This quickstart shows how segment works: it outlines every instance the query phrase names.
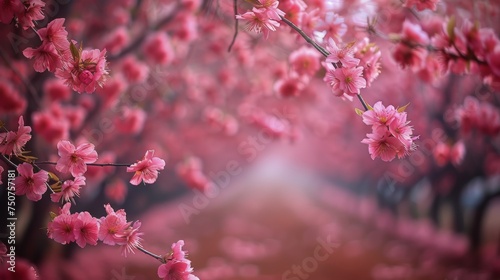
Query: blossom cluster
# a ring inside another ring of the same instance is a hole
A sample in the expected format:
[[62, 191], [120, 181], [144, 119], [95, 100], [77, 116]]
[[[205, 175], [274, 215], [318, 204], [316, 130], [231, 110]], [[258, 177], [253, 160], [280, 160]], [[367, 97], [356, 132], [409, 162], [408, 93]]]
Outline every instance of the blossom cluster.
[[449, 144], [442, 142], [438, 143], [433, 150], [433, 155], [436, 162], [439, 166], [444, 166], [449, 162], [456, 166], [460, 165], [463, 161], [465, 156], [466, 150], [465, 145], [463, 141], [459, 141], [451, 146]]
[[184, 240], [180, 240], [171, 246], [172, 252], [168, 255], [164, 257], [166, 262], [159, 266], [157, 273], [160, 278], [164, 280], [198, 280], [200, 279], [192, 274], [193, 270], [191, 266], [191, 261], [186, 258], [187, 252], [183, 251], [182, 248], [184, 245]]
[[486, 102], [481, 102], [473, 97], [469, 96], [464, 99], [464, 104], [455, 110], [456, 119], [459, 123], [462, 130], [466, 133], [470, 132], [474, 128], [486, 135], [497, 136], [500, 131], [500, 112], [498, 108]]
[[403, 68], [408, 67], [415, 72], [419, 73], [424, 80], [434, 80], [449, 71], [458, 74], [478, 74], [482, 78], [483, 82], [495, 90], [500, 89], [500, 41], [493, 28], [480, 28], [478, 24], [474, 24], [466, 19], [458, 26], [456, 19], [452, 17], [446, 22], [436, 22], [442, 26], [435, 27], [436, 23], [421, 26], [420, 24], [405, 21], [401, 33], [393, 37], [398, 42], [392, 56]]
[[413, 137], [413, 129], [407, 120], [407, 115], [404, 111], [405, 107], [397, 109], [392, 105], [385, 107], [381, 102], [377, 102], [374, 106], [362, 114], [363, 122], [367, 125], [372, 126], [372, 133], [367, 134], [367, 138], [363, 139], [361, 143], [368, 144], [370, 154], [372, 159], [379, 157], [384, 161], [392, 161], [395, 157], [402, 158], [417, 148], [414, 142], [417, 137]]
[[337, 96], [344, 97], [351, 100], [353, 96], [360, 94], [360, 89], [371, 85], [371, 83], [379, 74], [380, 63], [379, 62], [381, 54], [377, 47], [366, 38], [358, 43], [351, 43], [344, 46], [340, 46], [330, 37], [326, 48], [329, 52], [323, 64], [326, 72], [323, 80], [330, 86], [333, 93]]
[[236, 19], [240, 20], [244, 20], [246, 23], [246, 27], [249, 31], [253, 31], [257, 33], [263, 33], [264, 37], [267, 38], [269, 37], [270, 31], [276, 31], [276, 27], [280, 26], [281, 17], [285, 15], [283, 11], [278, 8], [279, 1], [275, 0], [256, 0], [253, 7], [251, 11], [248, 11], [240, 15], [236, 15]]
[[43, 20], [45, 17], [42, 10], [45, 6], [45, 2], [41, 0], [26, 0], [22, 1], [16, 0], [5, 0], [0, 2], [2, 8], [0, 11], [0, 22], [8, 24], [13, 20], [15, 21], [16, 25], [20, 25], [24, 30], [35, 27], [34, 21]]
[[21, 155], [23, 148], [26, 144], [31, 138], [31, 126], [24, 126], [24, 120], [21, 115], [18, 120], [18, 129], [16, 132], [12, 131], [8, 131], [6, 132], [0, 133], [0, 153], [7, 156], [16, 155]]
[[196, 157], [189, 157], [177, 166], [177, 173], [189, 186], [202, 192], [207, 191], [210, 187], [212, 183], [209, 178], [206, 177], [202, 170], [202, 163], [200, 159]]
[[[50, 186], [52, 193], [50, 196], [53, 202], [65, 202], [74, 201], [74, 197], [79, 197], [81, 188], [86, 184], [86, 179], [87, 165], [95, 163], [98, 159], [98, 155], [93, 144], [84, 142], [76, 146], [67, 140], [62, 140], [57, 143], [58, 154], [59, 158], [55, 164], [55, 169], [63, 175], [70, 174], [74, 178], [61, 181], [53, 172], [48, 172], [33, 164], [34, 158], [23, 151], [24, 147], [31, 138], [31, 126], [25, 126], [22, 115], [18, 120], [18, 127], [17, 131], [8, 131], [0, 134], [0, 154], [4, 156], [15, 157], [23, 162], [17, 166], [18, 177], [15, 179], [17, 195], [26, 195], [27, 198], [33, 201], [37, 201], [41, 199], [43, 194], [47, 191], [48, 183], [51, 179], [56, 182]], [[154, 156], [154, 150], [148, 150], [143, 159], [127, 167], [127, 172], [135, 172], [130, 181], [131, 184], [137, 185], [141, 182], [152, 184], [157, 180], [159, 173], [158, 171], [164, 169], [165, 164], [164, 160]]]
[[143, 233], [139, 231], [141, 224], [139, 221], [131, 222], [127, 222], [126, 217], [126, 212], [122, 209], [116, 211], [108, 204], [104, 205], [107, 215], [98, 219], [91, 216], [89, 212], [70, 213], [70, 203], [66, 203], [53, 218], [48, 224], [47, 231], [48, 237], [61, 244], [67, 244], [71, 242], [75, 242], [83, 249], [87, 244], [92, 245], [96, 245], [98, 240], [108, 245], [117, 245], [122, 247], [122, 254], [126, 255], [141, 246], [141, 242]]
[[55, 72], [55, 75], [75, 91], [81, 93], [85, 92], [90, 93], [94, 92], [97, 86], [102, 86], [108, 77], [107, 63], [105, 58], [106, 50], [83, 50], [81, 45], [78, 49], [73, 42], [68, 39], [68, 33], [64, 26], [65, 19], [61, 18], [56, 18], [49, 23], [47, 27], [39, 29], [37, 33], [42, 43], [38, 48], [26, 48], [23, 52], [24, 56], [33, 60], [33, 66], [36, 72], [43, 72], [47, 70], [51, 72]]

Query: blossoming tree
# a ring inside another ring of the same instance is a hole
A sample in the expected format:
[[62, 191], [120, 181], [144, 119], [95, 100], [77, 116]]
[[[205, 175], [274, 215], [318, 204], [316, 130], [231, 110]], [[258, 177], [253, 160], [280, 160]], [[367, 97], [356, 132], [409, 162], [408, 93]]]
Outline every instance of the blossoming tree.
[[[436, 198], [451, 197], [454, 204], [458, 203], [467, 183], [477, 176], [489, 177], [498, 174], [500, 115], [497, 92], [500, 88], [500, 61], [499, 26], [494, 24], [500, 8], [494, 1], [382, 0], [331, 1], [327, 0], [248, 0], [244, 1], [190, 0], [166, 1], [147, 0], [77, 1], [0, 0], [1, 61], [0, 66], [0, 144], [2, 183], [14, 183], [18, 205], [32, 203], [35, 209], [21, 244], [34, 244], [33, 229], [46, 228], [45, 236], [60, 244], [76, 243], [80, 247], [101, 243], [121, 247], [124, 256], [138, 250], [160, 261], [157, 273], [160, 279], [198, 279], [183, 248], [184, 241], [175, 241], [166, 255], [157, 255], [144, 248], [140, 221], [127, 221], [126, 208], [115, 211], [111, 204], [135, 207], [128, 195], [144, 196], [145, 189], [166, 187], [182, 180], [187, 187], [205, 192], [218, 187], [208, 172], [224, 165], [228, 158], [236, 156], [250, 163], [266, 145], [290, 147], [292, 158], [346, 184], [377, 183], [411, 188], [424, 176], [429, 178]], [[455, 210], [455, 229], [463, 232], [463, 213]], [[98, 217], [93, 210], [104, 201], [106, 216]], [[401, 171], [400, 162], [410, 160], [412, 170]], [[7, 170], [16, 170], [16, 179], [7, 179]], [[78, 206], [78, 211], [70, 212], [71, 204]], [[433, 209], [439, 209], [440, 202], [437, 198]], [[20, 253], [29, 257], [31, 248]]]

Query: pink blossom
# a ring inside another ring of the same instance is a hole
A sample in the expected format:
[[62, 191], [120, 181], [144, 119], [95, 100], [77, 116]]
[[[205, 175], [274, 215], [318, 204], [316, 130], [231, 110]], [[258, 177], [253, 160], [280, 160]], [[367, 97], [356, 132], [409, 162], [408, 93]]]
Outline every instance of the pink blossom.
[[41, 199], [42, 195], [47, 191], [46, 183], [48, 179], [48, 174], [45, 170], [41, 170], [35, 173], [33, 171], [33, 166], [28, 163], [21, 163], [17, 168], [19, 175], [14, 181], [16, 188], [16, 195], [25, 195], [26, 193], [27, 198], [33, 201], [37, 201]]
[[23, 28], [25, 30], [31, 27], [35, 27], [34, 21], [40, 20], [44, 19], [44, 15], [42, 9], [45, 5], [44, 1], [38, 0], [27, 0], [29, 1], [24, 1], [25, 8], [23, 12], [18, 15], [18, 20], [20, 24]]
[[159, 277], [165, 280], [199, 280], [199, 278], [193, 275], [192, 276], [193, 269], [191, 266], [191, 261], [186, 258], [186, 252], [181, 249], [184, 245], [184, 240], [180, 240], [171, 246], [172, 250], [171, 254], [168, 255], [168, 259], [166, 263], [159, 266], [157, 273]]
[[408, 151], [414, 149], [413, 145], [413, 141], [412, 134], [413, 130], [411, 126], [409, 126], [410, 121], [407, 121], [407, 116], [406, 112], [398, 112], [393, 119], [389, 124], [388, 128], [390, 133], [395, 137], [405, 146]]
[[11, 22], [15, 15], [22, 13], [24, 9], [23, 4], [21, 1], [17, 0], [0, 0], [0, 22], [7, 24]]
[[65, 29], [64, 24], [65, 18], [57, 18], [48, 23], [47, 27], [39, 29], [38, 33], [41, 39], [45, 43], [49, 43], [53, 44], [55, 48], [61, 55], [66, 53], [66, 59], [71, 57], [67, 57], [70, 52], [69, 48], [70, 44], [67, 38], [68, 33]]
[[44, 82], [43, 91], [45, 95], [46, 96], [52, 101], [67, 100], [71, 97], [71, 93], [70, 89], [66, 86], [65, 87], [64, 82], [58, 79], [50, 79]]
[[102, 87], [108, 76], [107, 62], [105, 57], [106, 53], [106, 50], [101, 50], [96, 49], [92, 50], [84, 50], [79, 53], [78, 57], [74, 57], [74, 61], [57, 69], [56, 74], [57, 77], [64, 80], [65, 84], [69, 86], [74, 90], [80, 93], [86, 92], [87, 93], [93, 93], [96, 89], [97, 86]]
[[256, 7], [252, 10], [256, 13], [260, 13], [264, 15], [268, 18], [272, 20], [279, 21], [281, 20], [281, 16], [285, 16], [284, 12], [278, 8], [279, 2], [280, 1], [274, 0], [257, 0], [259, 4], [255, 6]]
[[127, 30], [125, 26], [119, 26], [118, 28], [112, 31], [107, 35], [105, 36], [104, 43], [104, 48], [108, 50], [112, 55], [118, 54], [128, 43], [130, 39], [129, 40], [129, 35]]
[[439, 0], [406, 0], [406, 1], [404, 4], [405, 7], [409, 7], [416, 6], [417, 10], [420, 11], [427, 9], [434, 11], [437, 9], [437, 2], [438, 4]]
[[93, 163], [97, 160], [98, 156], [93, 144], [88, 143], [84, 143], [75, 148], [75, 146], [68, 141], [63, 140], [58, 142], [57, 146], [58, 150], [58, 154], [60, 158], [57, 162], [56, 169], [61, 172], [65, 173], [69, 172], [75, 177], [83, 175], [87, 170], [87, 163]]
[[23, 51], [23, 55], [28, 58], [34, 58], [33, 68], [38, 72], [43, 72], [48, 69], [50, 72], [54, 72], [58, 68], [62, 66], [61, 58], [53, 44], [44, 41], [40, 47], [36, 49], [31, 48], [27, 48]]
[[142, 130], [146, 121], [147, 113], [140, 108], [132, 108], [129, 106], [124, 106], [120, 111], [120, 115], [115, 118], [114, 122], [117, 130], [123, 133], [135, 135], [139, 134]]
[[378, 46], [374, 43], [370, 43], [370, 41], [367, 37], [362, 40], [358, 41], [355, 47], [356, 51], [355, 53], [355, 57], [360, 59], [359, 66], [363, 66], [363, 76], [367, 82], [367, 87], [369, 87], [374, 80], [379, 76], [380, 72], [381, 64], [380, 65], [381, 52]]
[[327, 49], [330, 53], [326, 59], [326, 63], [336, 63], [334, 64], [341, 62], [342, 66], [347, 68], [354, 67], [358, 65], [360, 61], [359, 59], [354, 57], [354, 49], [352, 45], [349, 45], [343, 48], [339, 48], [333, 39], [329, 38], [328, 42]]
[[372, 159], [379, 157], [384, 161], [392, 161], [396, 156], [401, 149], [403, 149], [403, 145], [396, 138], [391, 136], [384, 128], [378, 129], [372, 134], [367, 134], [367, 138], [363, 139], [361, 142], [369, 145], [369, 153]]
[[99, 229], [98, 238], [100, 240], [105, 244], [112, 245], [116, 245], [120, 241], [116, 235], [116, 234], [124, 231], [128, 226], [126, 219], [126, 213], [122, 210], [118, 210], [116, 213], [114, 210], [108, 203], [104, 206], [107, 213], [107, 217], [101, 217], [99, 221], [100, 225]]
[[97, 244], [99, 228], [99, 224], [96, 218], [92, 217], [89, 212], [83, 212], [78, 214], [77, 218], [74, 224], [73, 231], [75, 238], [77, 244], [83, 249], [86, 245], [86, 244], [95, 245]]
[[79, 197], [80, 195], [80, 189], [82, 185], [85, 185], [85, 177], [79, 176], [72, 180], [67, 180], [62, 184], [60, 192], [53, 193], [50, 195], [53, 202], [63, 201], [70, 202], [71, 199], [76, 196]]
[[363, 71], [363, 67], [359, 67], [345, 68], [345, 67], [334, 69], [328, 66], [327, 71], [323, 80], [328, 83], [332, 88], [332, 92], [341, 92], [352, 96], [360, 93], [360, 89], [366, 87], [366, 80], [361, 76]]
[[152, 184], [157, 180], [158, 176], [158, 170], [163, 170], [165, 165], [165, 161], [157, 157], [153, 157], [154, 153], [154, 150], [148, 150], [145, 155], [143, 159], [134, 164], [127, 168], [127, 172], [136, 172], [130, 181], [131, 184], [135, 185], [139, 185], [142, 180], [145, 183]]
[[144, 44], [143, 49], [144, 55], [152, 62], [156, 64], [165, 65], [172, 62], [174, 58], [174, 52], [171, 45], [169, 38], [165, 32], [157, 32], [148, 36]]
[[438, 166], [443, 166], [447, 164], [449, 160], [450, 156], [450, 148], [446, 143], [440, 142], [434, 147], [433, 152], [433, 156]]
[[402, 35], [401, 33], [402, 38], [406, 43], [418, 45], [422, 47], [424, 47], [429, 43], [429, 39], [428, 35], [422, 28], [419, 24], [415, 24], [411, 22], [406, 20], [403, 24]]
[[63, 244], [67, 244], [76, 240], [75, 231], [74, 231], [78, 217], [78, 214], [70, 214], [69, 209], [71, 205], [70, 203], [66, 203], [62, 209], [60, 210], [60, 214], [54, 218], [51, 222], [48, 223], [47, 227], [47, 231], [48, 237], [59, 243]]
[[196, 157], [191, 157], [181, 162], [177, 167], [177, 174], [186, 182], [188, 186], [199, 190], [204, 192], [211, 186], [211, 181], [206, 177], [202, 171], [202, 164], [200, 159]]
[[367, 138], [363, 139], [362, 142], [369, 145], [369, 152], [372, 158], [380, 157], [384, 161], [392, 161], [396, 156], [400, 158], [404, 157], [417, 148], [413, 141], [419, 138], [413, 136], [413, 129], [407, 120], [407, 114], [403, 110], [404, 107], [399, 109], [396, 109], [392, 106], [385, 107], [381, 102], [377, 102], [374, 106], [362, 114], [364, 124], [372, 125], [372, 134], [367, 134]]
[[147, 78], [149, 74], [149, 70], [148, 66], [144, 63], [138, 60], [133, 56], [127, 56], [127, 57], [123, 59], [123, 62], [122, 67], [123, 73], [126, 79], [133, 84], [134, 83], [140, 83], [144, 82]]
[[182, 248], [185, 244], [184, 240], [180, 240], [177, 242], [172, 244], [171, 249], [172, 247], [172, 258], [179, 260], [181, 260], [185, 259], [186, 253], [186, 252], [182, 250]]
[[177, 261], [171, 260], [166, 263], [159, 266], [157, 273], [160, 278], [164, 280], [199, 280], [199, 278], [191, 274], [193, 270], [189, 263], [184, 261]]
[[25, 111], [27, 104], [26, 99], [22, 97], [16, 88], [14, 88], [12, 84], [6, 81], [0, 80], [0, 100], [3, 102], [0, 102], [0, 113], [8, 113], [21, 114]]
[[119, 180], [115, 180], [105, 186], [105, 193], [106, 197], [119, 204], [122, 204], [125, 200], [127, 193], [128, 190], [126, 185], [122, 180], [118, 179]]
[[18, 122], [18, 128], [17, 132], [9, 131], [4, 133], [0, 133], [0, 153], [6, 155], [13, 155], [11, 154], [20, 155], [22, 152], [23, 148], [26, 144], [31, 138], [30, 131], [31, 133], [31, 126], [24, 126], [24, 120], [22, 116], [20, 116]]
[[285, 97], [295, 97], [300, 95], [304, 88], [304, 84], [296, 77], [290, 76], [292, 77], [288, 77], [281, 79], [277, 80], [275, 84], [274, 85], [274, 91], [278, 93], [280, 96]]
[[428, 54], [427, 50], [421, 47], [411, 47], [402, 43], [398, 43], [393, 53], [393, 57], [403, 69], [409, 67], [414, 71], [421, 70], [424, 66], [425, 60]]
[[291, 67], [297, 74], [311, 77], [315, 75], [315, 74], [321, 67], [319, 59], [320, 55], [316, 50], [309, 47], [303, 47], [291, 53], [289, 57], [289, 60]]
[[119, 232], [115, 235], [116, 237], [116, 244], [122, 246], [122, 253], [125, 257], [129, 253], [133, 253], [136, 248], [142, 247], [141, 243], [142, 239], [141, 237], [143, 233], [138, 231], [141, 225], [140, 221], [136, 221], [131, 225], [131, 223], [127, 223], [127, 227], [123, 231]]
[[236, 19], [240, 20], [244, 20], [246, 23], [246, 29], [258, 33], [263, 33], [265, 39], [269, 38], [270, 31], [276, 31], [276, 27], [280, 27], [280, 23], [277, 21], [268, 17], [266, 13], [260, 12], [254, 7], [253, 10], [245, 13], [241, 15], [236, 15]]
[[[69, 132], [69, 124], [68, 120], [56, 115], [52, 110], [46, 110], [44, 111], [40, 111], [33, 113], [33, 124], [34, 132], [40, 136], [46, 141], [55, 145], [60, 139], [68, 138]], [[57, 104], [56, 102], [52, 104]]]
[[367, 111], [362, 115], [363, 121], [366, 125], [380, 126], [384, 126], [392, 122], [397, 112], [394, 106], [390, 105], [386, 107], [380, 101], [375, 103], [372, 110]]

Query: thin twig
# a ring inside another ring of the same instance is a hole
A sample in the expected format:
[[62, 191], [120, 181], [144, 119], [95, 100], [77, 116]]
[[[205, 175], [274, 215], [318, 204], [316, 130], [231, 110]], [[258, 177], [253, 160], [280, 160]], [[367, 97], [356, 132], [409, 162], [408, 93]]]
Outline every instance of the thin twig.
[[234, 0], [233, 5], [234, 13], [235, 17], [234, 21], [235, 20], [234, 26], [235, 30], [234, 35], [230, 44], [228, 48], [228, 52], [230, 52], [236, 40], [238, 34], [239, 28], [238, 24], [239, 22], [237, 18], [236, 20], [237, 10], [237, 0]]
[[[106, 167], [109, 166], [115, 166], [119, 167], [124, 166], [128, 167], [132, 165], [132, 164], [114, 163], [88, 163], [85, 165], [92, 166]], [[54, 162], [46, 161], [42, 161], [40, 162], [36, 162], [36, 164], [46, 164], [55, 165], [58, 163]]]
[[139, 246], [140, 247], [136, 247], [138, 250], [158, 260], [163, 263], [165, 263], [166, 262], [164, 258], [151, 252], [150, 252], [147, 250]]

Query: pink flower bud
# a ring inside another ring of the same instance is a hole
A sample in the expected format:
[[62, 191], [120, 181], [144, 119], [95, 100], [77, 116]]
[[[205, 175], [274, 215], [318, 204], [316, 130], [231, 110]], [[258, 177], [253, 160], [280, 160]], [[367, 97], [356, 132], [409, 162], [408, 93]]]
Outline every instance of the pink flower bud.
[[88, 70], [83, 70], [79, 75], [78, 77], [81, 82], [87, 85], [91, 83], [93, 80], [93, 74]]

